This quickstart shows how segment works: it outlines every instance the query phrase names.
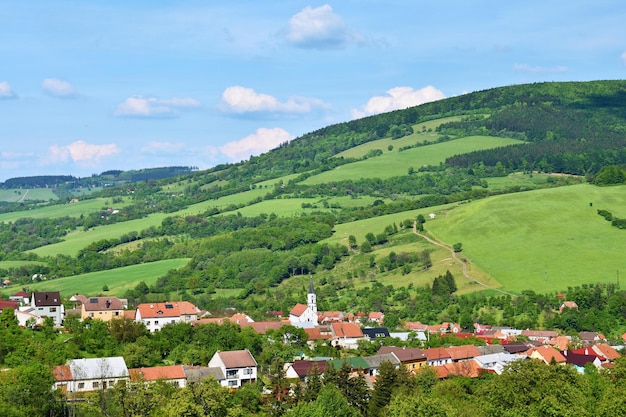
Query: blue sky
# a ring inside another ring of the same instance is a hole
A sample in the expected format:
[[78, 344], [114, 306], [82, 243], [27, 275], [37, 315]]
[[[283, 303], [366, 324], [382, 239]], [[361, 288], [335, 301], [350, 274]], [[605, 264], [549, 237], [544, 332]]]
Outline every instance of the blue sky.
[[233, 0], [175, 1], [101, 1], [0, 1], [0, 181], [19, 176], [63, 174], [83, 177], [111, 169], [123, 170], [176, 165], [195, 166], [203, 170], [222, 162], [236, 162], [272, 149], [281, 143], [327, 125], [482, 89], [531, 82], [610, 79], [626, 78], [626, 4], [621, 0], [574, 1], [412, 1], [344, 0], [332, 2]]

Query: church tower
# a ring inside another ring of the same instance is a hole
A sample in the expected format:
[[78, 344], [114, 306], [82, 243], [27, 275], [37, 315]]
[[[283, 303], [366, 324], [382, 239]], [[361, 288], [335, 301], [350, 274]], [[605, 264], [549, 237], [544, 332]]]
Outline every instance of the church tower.
[[316, 294], [314, 290], [312, 277], [310, 277], [309, 290], [307, 296], [307, 305], [309, 310], [316, 316], [317, 316]]

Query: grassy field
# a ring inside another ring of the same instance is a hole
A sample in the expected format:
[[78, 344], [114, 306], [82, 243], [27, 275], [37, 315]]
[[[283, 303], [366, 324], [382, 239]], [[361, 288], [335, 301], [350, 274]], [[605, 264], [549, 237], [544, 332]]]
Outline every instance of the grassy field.
[[[143, 281], [149, 286], [153, 284], [169, 270], [181, 268], [188, 263], [190, 259], [175, 259], [154, 262], [103, 271], [96, 272], [35, 283], [29, 285], [29, 291], [59, 291], [64, 298], [77, 293], [89, 296], [94, 296], [103, 293], [103, 286], [107, 285], [109, 291], [105, 294], [121, 297], [126, 291], [135, 287], [139, 282]], [[3, 288], [2, 293], [7, 294], [22, 290], [18, 286]]]
[[0, 214], [0, 222], [13, 222], [18, 219], [26, 217], [35, 218], [55, 218], [67, 216], [74, 217], [78, 217], [87, 213], [99, 210], [105, 207], [111, 206], [115, 208], [119, 208], [129, 204], [129, 200], [125, 200], [125, 202], [120, 204], [111, 205], [110, 199], [101, 198], [85, 200], [70, 204], [63, 204], [41, 207], [31, 210], [6, 213]]
[[600, 209], [609, 210], [615, 217], [626, 218], [626, 186], [600, 188], [592, 185], [584, 184], [573, 186], [539, 190], [499, 196], [456, 206], [425, 224], [426, 230], [439, 239], [450, 244], [461, 242], [464, 255], [471, 259], [475, 266], [502, 284], [505, 290], [517, 292], [527, 289], [545, 293], [566, 290], [568, 286], [600, 282], [616, 282], [621, 271], [623, 277], [626, 267], [626, 231], [615, 228], [596, 212]]
[[339, 153], [334, 157], [355, 158], [361, 158], [367, 154], [370, 150], [379, 149], [384, 152], [388, 152], [388, 146], [392, 145], [396, 151], [401, 147], [413, 145], [417, 143], [423, 143], [427, 140], [432, 142], [436, 140], [440, 135], [434, 131], [440, 124], [448, 122], [461, 120], [463, 116], [454, 116], [452, 117], [442, 118], [413, 125], [414, 133], [410, 135], [397, 139], [385, 138], [369, 142], [362, 144]]
[[[518, 186], [523, 189], [528, 189], [543, 188], [547, 186], [549, 182], [559, 180], [564, 178], [564, 176], [560, 174], [548, 174], [534, 173], [532, 174], [517, 172], [504, 177], [486, 178], [490, 190], [500, 190], [509, 189], [513, 186]], [[582, 179], [581, 177], [571, 176], [567, 176], [573, 179]]]
[[22, 266], [31, 265], [45, 265], [45, 262], [29, 261], [0, 261], [0, 269], [18, 268]]
[[401, 175], [407, 175], [409, 167], [416, 169], [428, 165], [437, 165], [448, 157], [473, 151], [516, 144], [521, 142], [513, 139], [487, 136], [472, 136], [459, 139], [415, 148], [400, 152], [396, 146], [391, 152], [384, 150], [382, 155], [353, 163], [340, 166], [332, 170], [310, 177], [301, 183], [306, 184], [317, 184], [350, 179], [355, 180], [362, 178], [388, 178]]
[[0, 190], [0, 201], [5, 202], [39, 201], [44, 201], [55, 200], [59, 198], [53, 193], [52, 189], [40, 188], [35, 189], [16, 189]]

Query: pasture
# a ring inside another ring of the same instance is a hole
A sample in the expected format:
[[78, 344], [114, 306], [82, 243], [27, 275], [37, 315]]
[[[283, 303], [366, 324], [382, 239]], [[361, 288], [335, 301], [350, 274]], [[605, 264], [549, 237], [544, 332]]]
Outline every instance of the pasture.
[[[148, 286], [152, 285], [169, 270], [181, 268], [190, 261], [187, 258], [164, 260], [108, 270], [89, 273], [39, 282], [30, 284], [29, 291], [59, 291], [64, 299], [76, 293], [91, 296], [103, 294], [103, 285], [107, 286], [110, 290], [105, 294], [121, 297], [126, 291], [134, 288], [139, 282], [144, 281]], [[16, 286], [3, 289], [2, 293], [6, 294], [13, 293], [21, 289]]]
[[539, 190], [498, 196], [451, 207], [446, 213], [426, 222], [425, 229], [434, 236], [450, 245], [461, 241], [464, 255], [470, 259], [476, 267], [501, 283], [503, 290], [518, 292], [529, 289], [542, 293], [563, 291], [572, 286], [602, 282], [617, 282], [620, 273], [626, 272], [626, 230], [617, 229], [597, 213], [598, 209], [609, 210], [615, 217], [626, 218], [626, 186], [598, 187], [586, 184]]
[[123, 203], [112, 205], [109, 198], [97, 198], [95, 199], [88, 199], [69, 204], [59, 204], [48, 206], [40, 207], [26, 211], [21, 211], [5, 213], [0, 214], [0, 222], [13, 222], [18, 219], [27, 217], [30, 218], [55, 218], [67, 216], [72, 217], [79, 217], [88, 213], [100, 210], [106, 207], [110, 207], [119, 208], [129, 204], [129, 199], [125, 198]]
[[307, 185], [326, 183], [330, 183], [334, 181], [351, 180], [357, 180], [361, 178], [379, 178], [384, 179], [396, 176], [407, 175], [409, 168], [418, 169], [423, 166], [438, 165], [448, 157], [473, 151], [511, 145], [523, 142], [514, 139], [486, 136], [471, 136], [463, 138], [410, 149], [400, 152], [395, 146], [392, 152], [383, 150], [382, 155], [340, 166], [309, 178], [301, 183]]

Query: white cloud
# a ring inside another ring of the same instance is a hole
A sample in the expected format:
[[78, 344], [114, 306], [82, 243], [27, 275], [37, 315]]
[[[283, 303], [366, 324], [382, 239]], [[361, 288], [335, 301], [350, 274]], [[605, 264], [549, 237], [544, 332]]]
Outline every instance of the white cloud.
[[151, 142], [140, 149], [142, 152], [156, 155], [159, 154], [170, 154], [179, 152], [185, 148], [185, 143], [160, 142]]
[[334, 49], [343, 47], [349, 42], [363, 43], [364, 39], [361, 35], [347, 27], [342, 18], [333, 12], [332, 7], [326, 4], [317, 8], [313, 8], [308, 6], [301, 11], [290, 18], [285, 31], [286, 40], [291, 44], [297, 47], [316, 49]]
[[550, 68], [543, 67], [539, 66], [531, 66], [527, 64], [514, 64], [513, 70], [519, 72], [536, 73], [534, 74], [543, 73], [560, 73], [567, 72], [568, 68], [564, 66], [558, 66]]
[[128, 117], [146, 117], [144, 118], [174, 117], [178, 116], [178, 109], [182, 110], [200, 107], [201, 103], [197, 100], [192, 98], [182, 98], [160, 99], [153, 97], [148, 97], [134, 96], [128, 98], [118, 106], [114, 114], [117, 116]]
[[271, 129], [265, 128], [259, 128], [256, 132], [238, 141], [229, 142], [219, 148], [219, 150], [233, 161], [237, 162], [248, 158], [252, 155], [258, 155], [268, 151], [277, 147], [282, 143], [290, 141], [294, 137], [282, 128], [275, 128]]
[[352, 109], [353, 118], [358, 118], [411, 107], [445, 98], [444, 93], [432, 86], [428, 86], [418, 90], [414, 90], [410, 87], [395, 87], [387, 91], [385, 96], [375, 96], [369, 99], [365, 106], [361, 109]]
[[84, 166], [92, 166], [98, 163], [102, 158], [114, 155], [120, 151], [116, 144], [110, 144], [100, 145], [90, 144], [83, 141], [77, 141], [65, 146], [52, 145], [49, 149], [49, 161], [55, 163], [62, 163], [67, 162], [70, 160]]
[[10, 99], [15, 98], [18, 96], [17, 95], [12, 89], [8, 82], [4, 81], [0, 83], [0, 99]]
[[42, 89], [48, 94], [55, 97], [68, 98], [76, 97], [78, 95], [77, 92], [71, 84], [67, 82], [56, 79], [48, 78], [44, 79], [41, 85]]
[[221, 107], [225, 110], [237, 113], [260, 112], [307, 113], [319, 108], [329, 108], [330, 106], [318, 99], [303, 97], [290, 97], [284, 102], [279, 101], [278, 99], [270, 95], [257, 93], [253, 89], [240, 86], [233, 86], [227, 88], [222, 95]]
[[620, 55], [620, 57], [621, 59], [625, 66], [626, 64], [626, 51], [624, 52]]

